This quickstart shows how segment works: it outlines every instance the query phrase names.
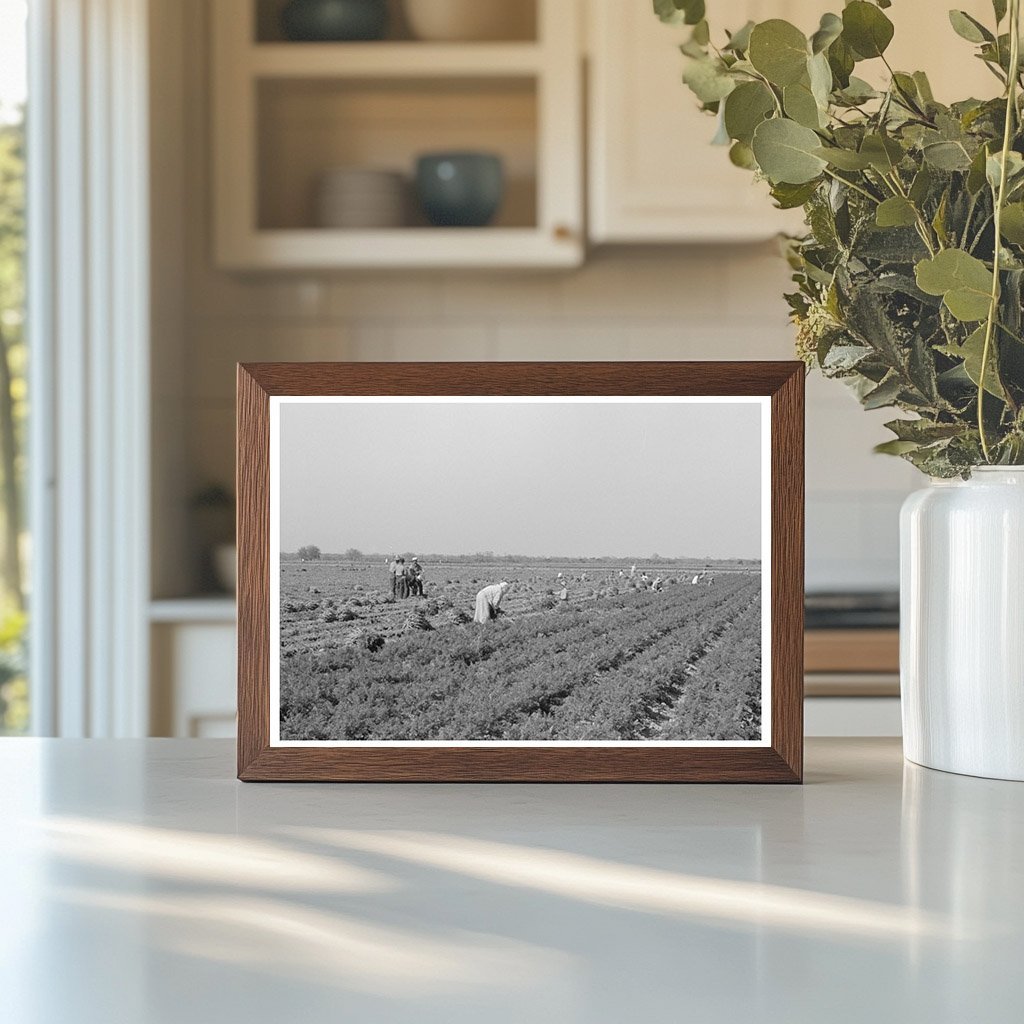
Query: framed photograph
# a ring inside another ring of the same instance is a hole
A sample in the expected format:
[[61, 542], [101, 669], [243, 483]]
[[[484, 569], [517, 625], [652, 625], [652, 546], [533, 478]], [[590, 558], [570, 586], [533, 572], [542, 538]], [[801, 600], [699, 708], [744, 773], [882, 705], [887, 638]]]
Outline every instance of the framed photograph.
[[415, 363], [248, 364], [238, 367], [238, 773], [241, 780], [381, 781], [800, 782], [802, 774], [803, 516], [803, 365], [797, 362], [636, 363]]

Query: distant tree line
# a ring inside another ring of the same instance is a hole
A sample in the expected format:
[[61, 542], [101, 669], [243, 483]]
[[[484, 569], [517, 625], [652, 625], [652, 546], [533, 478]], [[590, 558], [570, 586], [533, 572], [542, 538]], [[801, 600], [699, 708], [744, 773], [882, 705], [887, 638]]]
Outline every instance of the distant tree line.
[[702, 565], [720, 567], [752, 567], [760, 565], [760, 559], [720, 559], [691, 556], [667, 557], [656, 554], [648, 556], [606, 556], [590, 557], [569, 555], [561, 556], [536, 556], [521, 554], [496, 554], [491, 551], [457, 555], [438, 553], [422, 553], [410, 551], [366, 553], [352, 547], [341, 553], [322, 553], [318, 547], [309, 544], [294, 553], [282, 553], [282, 559], [291, 560], [355, 561], [383, 563], [398, 555], [410, 560], [415, 553], [421, 562], [428, 563], [511, 565], [525, 563], [539, 565], [562, 565], [569, 563], [576, 565], [617, 565], [634, 562], [639, 565], [694, 566]]

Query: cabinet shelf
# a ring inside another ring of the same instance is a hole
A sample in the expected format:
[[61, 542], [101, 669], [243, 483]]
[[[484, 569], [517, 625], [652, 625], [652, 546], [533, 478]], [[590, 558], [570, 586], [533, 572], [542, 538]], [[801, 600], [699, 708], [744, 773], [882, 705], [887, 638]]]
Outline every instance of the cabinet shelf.
[[578, 265], [580, 239], [566, 230], [549, 237], [532, 228], [412, 228], [362, 231], [321, 229], [267, 230], [253, 232], [238, 249], [222, 248], [221, 264], [230, 269], [261, 267], [302, 270], [328, 266], [339, 268], [360, 268], [364, 267], [409, 268], [440, 266], [455, 268], [507, 267], [512, 268], [549, 267], [570, 267]]
[[[353, 43], [281, 42], [256, 32], [256, 13], [274, 13], [270, 0], [260, 8], [253, 0], [220, 0], [211, 7], [214, 102], [212, 128], [214, 197], [213, 240], [217, 265], [232, 270], [453, 267], [568, 267], [580, 265], [584, 256], [582, 125], [582, 75], [578, 5], [561, 0], [537, 0], [537, 33], [527, 41], [440, 43], [405, 40]], [[420, 154], [448, 150], [496, 152], [505, 166], [505, 197], [492, 226], [474, 229], [439, 229], [425, 226], [423, 211], [409, 202], [403, 226], [366, 230], [322, 228], [316, 198], [325, 174], [338, 168], [367, 168], [401, 173], [410, 184]]]
[[417, 42], [385, 42], [381, 43], [264, 43], [250, 46], [243, 60], [254, 78], [368, 78], [524, 76], [537, 75], [543, 71], [544, 51], [535, 43], [438, 44]]

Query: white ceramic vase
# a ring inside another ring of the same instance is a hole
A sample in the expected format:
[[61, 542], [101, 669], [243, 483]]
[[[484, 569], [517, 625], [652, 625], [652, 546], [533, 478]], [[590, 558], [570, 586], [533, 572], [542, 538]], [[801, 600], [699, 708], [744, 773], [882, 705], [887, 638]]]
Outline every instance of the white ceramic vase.
[[900, 649], [904, 755], [922, 766], [963, 774], [1024, 781], [1024, 467], [983, 467], [975, 470], [970, 480], [937, 481], [907, 498], [901, 513], [901, 614]]

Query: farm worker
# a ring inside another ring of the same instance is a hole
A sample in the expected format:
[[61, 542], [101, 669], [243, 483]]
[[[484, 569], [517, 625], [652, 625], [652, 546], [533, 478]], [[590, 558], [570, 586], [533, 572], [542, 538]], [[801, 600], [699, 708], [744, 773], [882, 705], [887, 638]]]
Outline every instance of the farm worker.
[[499, 613], [501, 600], [511, 584], [504, 581], [500, 583], [488, 586], [480, 590], [476, 596], [474, 622], [484, 624], [496, 618]]
[[423, 592], [423, 585], [422, 581], [423, 571], [422, 567], [418, 561], [418, 557], [414, 555], [410, 564], [409, 569], [410, 592], [414, 595], [422, 596]]
[[408, 572], [408, 568], [403, 557], [399, 557], [396, 571], [397, 595], [399, 599], [406, 599], [409, 595]]
[[398, 561], [397, 556], [391, 560], [388, 570], [389, 574], [390, 592], [391, 599], [394, 600], [396, 596], [396, 579], [398, 567]]

